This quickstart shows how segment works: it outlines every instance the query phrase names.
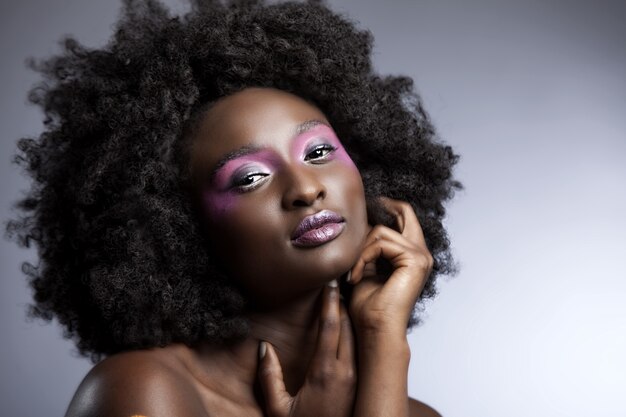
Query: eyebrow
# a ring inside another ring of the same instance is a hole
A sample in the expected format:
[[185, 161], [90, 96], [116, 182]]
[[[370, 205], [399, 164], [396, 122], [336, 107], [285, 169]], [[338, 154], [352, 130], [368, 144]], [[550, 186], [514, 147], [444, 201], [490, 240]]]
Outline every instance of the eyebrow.
[[[256, 153], [265, 149], [265, 147], [249, 144], [227, 153], [219, 159], [211, 173], [209, 178], [212, 180], [220, 169], [230, 161], [241, 157]], [[293, 137], [297, 136], [319, 125], [324, 125], [330, 127], [329, 123], [315, 119], [303, 122], [294, 129]]]
[[309, 120], [302, 123], [297, 126], [294, 133], [294, 136], [297, 136], [311, 129], [316, 126], [320, 125], [324, 125], [328, 127], [330, 127], [328, 123], [321, 121], [322, 120], [312, 119], [314, 120]]
[[212, 180], [220, 169], [230, 161], [241, 157], [256, 153], [264, 149], [265, 148], [257, 145], [248, 144], [242, 147], [227, 153], [218, 161], [215, 167], [212, 171], [210, 175], [210, 179]]

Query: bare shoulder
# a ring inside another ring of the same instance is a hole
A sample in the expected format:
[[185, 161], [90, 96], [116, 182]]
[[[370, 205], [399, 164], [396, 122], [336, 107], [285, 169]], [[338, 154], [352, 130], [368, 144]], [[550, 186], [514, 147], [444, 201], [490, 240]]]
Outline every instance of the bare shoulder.
[[409, 402], [410, 412], [411, 417], [442, 417], [438, 412], [428, 405], [413, 398], [409, 398]]
[[120, 353], [110, 357], [97, 364], [82, 381], [69, 406], [66, 417], [124, 416], [142, 415], [152, 417], [167, 416], [201, 416], [205, 414], [201, 401], [190, 381], [185, 376], [184, 367], [178, 363], [175, 357], [166, 351], [151, 350]]

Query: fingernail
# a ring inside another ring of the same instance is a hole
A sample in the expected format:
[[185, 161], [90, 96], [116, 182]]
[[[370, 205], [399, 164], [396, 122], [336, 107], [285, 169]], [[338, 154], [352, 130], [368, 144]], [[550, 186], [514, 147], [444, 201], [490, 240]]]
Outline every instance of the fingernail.
[[346, 277], [346, 282], [350, 282], [351, 280], [351, 270], [349, 270]]
[[332, 288], [336, 288], [338, 287], [338, 283], [337, 280], [334, 280], [330, 281], [327, 285]]
[[267, 348], [266, 342], [265, 341], [261, 341], [259, 347], [259, 359], [263, 359], [266, 354]]

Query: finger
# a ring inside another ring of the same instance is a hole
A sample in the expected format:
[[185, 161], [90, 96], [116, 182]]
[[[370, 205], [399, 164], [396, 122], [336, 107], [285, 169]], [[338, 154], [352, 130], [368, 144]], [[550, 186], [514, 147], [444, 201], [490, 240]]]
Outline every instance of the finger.
[[422, 228], [412, 206], [407, 202], [396, 200], [386, 197], [380, 197], [380, 200], [388, 211], [396, 217], [401, 234], [407, 238], [408, 240], [425, 248], [427, 248]]
[[258, 375], [264, 396], [267, 414], [271, 417], [283, 417], [288, 416], [293, 400], [287, 391], [284, 382], [282, 369], [277, 355], [272, 345], [268, 342], [262, 341], [259, 347], [259, 360]]
[[358, 284], [362, 279], [364, 275], [363, 273], [366, 266], [374, 263], [378, 258], [382, 257], [390, 261], [395, 270], [400, 266], [395, 258], [403, 255], [409, 249], [393, 241], [380, 239], [378, 240], [374, 240], [365, 246], [351, 271], [351, 278], [350, 283], [354, 285]]
[[362, 247], [365, 247], [379, 240], [383, 239], [396, 242], [408, 248], [413, 248], [418, 247], [416, 243], [408, 240], [405, 236], [402, 235], [397, 231], [386, 226], [382, 225], [375, 225], [371, 230], [367, 236], [365, 241]]
[[364, 248], [352, 271], [351, 283], [356, 284], [362, 280], [365, 265], [373, 262], [380, 257], [387, 259], [392, 265], [394, 272], [391, 276], [389, 281], [396, 281], [395, 287], [401, 284], [411, 295], [417, 291], [418, 295], [432, 269], [433, 261], [430, 253], [407, 248], [397, 242], [385, 240], [378, 240]]
[[337, 358], [338, 347], [341, 330], [340, 301], [340, 295], [337, 281], [333, 279], [324, 289], [322, 295], [322, 303], [319, 320], [319, 328], [316, 349], [312, 361], [312, 366], [325, 366], [330, 360], [335, 361]]
[[348, 314], [345, 306], [342, 303], [340, 307], [341, 325], [341, 330], [338, 351], [338, 359], [343, 362], [350, 364], [354, 367], [355, 359], [354, 348], [355, 350], [354, 338], [351, 320]]

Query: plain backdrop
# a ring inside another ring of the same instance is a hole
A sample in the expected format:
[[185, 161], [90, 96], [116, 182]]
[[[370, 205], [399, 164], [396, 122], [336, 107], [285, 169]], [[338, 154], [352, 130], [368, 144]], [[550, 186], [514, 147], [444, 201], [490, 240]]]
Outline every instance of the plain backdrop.
[[[563, 416], [626, 417], [626, 274], [623, 267], [626, 254], [626, 10], [624, 1], [381, 1], [336, 0], [329, 3], [372, 31], [375, 37], [374, 62], [381, 73], [412, 75], [441, 136], [463, 156], [456, 172], [466, 187], [451, 203], [447, 222], [461, 274], [440, 283], [440, 295], [427, 306], [425, 324], [411, 332], [410, 394], [434, 406], [446, 417]], [[11, 2], [3, 0], [0, 7], [0, 124], [1, 128], [0, 203], [2, 220], [9, 218], [11, 205], [28, 185], [10, 160], [18, 137], [38, 135], [42, 127], [40, 110], [26, 105], [27, 90], [38, 78], [23, 65], [28, 56], [44, 57], [58, 51], [57, 39], [71, 33], [88, 46], [101, 46], [109, 37], [120, 6], [114, 0], [26, 0]], [[25, 312], [31, 296], [19, 267], [23, 260], [35, 260], [36, 254], [3, 240], [1, 244], [0, 313], [0, 408], [5, 416], [62, 416], [74, 391], [91, 364], [77, 356], [56, 323], [48, 325], [26, 320]], [[186, 8], [181, 0], [168, 1], [178, 11]]]

